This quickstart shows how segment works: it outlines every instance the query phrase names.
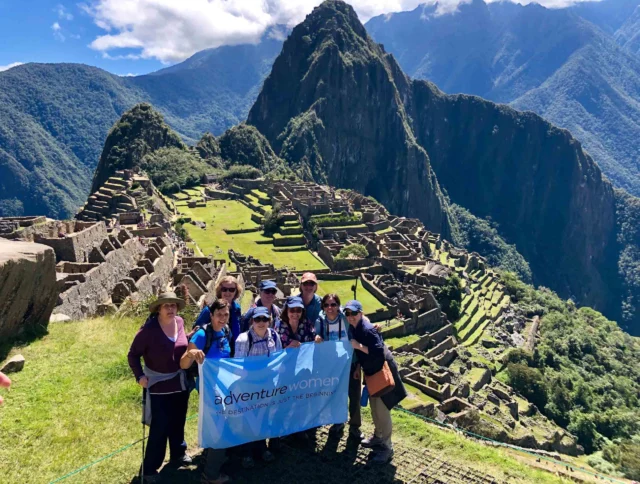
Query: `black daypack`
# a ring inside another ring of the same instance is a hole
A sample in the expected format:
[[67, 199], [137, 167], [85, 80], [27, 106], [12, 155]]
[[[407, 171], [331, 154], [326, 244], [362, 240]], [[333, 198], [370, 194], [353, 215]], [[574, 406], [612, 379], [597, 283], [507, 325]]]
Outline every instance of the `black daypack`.
[[[224, 339], [229, 339], [230, 332], [228, 326], [225, 325], [223, 328], [223, 336], [215, 337], [214, 334], [213, 328], [211, 324], [207, 324], [202, 327], [205, 332], [205, 338], [206, 336], [205, 344], [203, 351], [205, 357], [212, 346], [215, 342], [220, 341]], [[192, 381], [193, 383], [192, 387], [195, 388], [195, 378], [199, 376], [198, 366], [197, 362], [194, 361], [191, 365], [186, 371], [188, 380], [191, 385]]]

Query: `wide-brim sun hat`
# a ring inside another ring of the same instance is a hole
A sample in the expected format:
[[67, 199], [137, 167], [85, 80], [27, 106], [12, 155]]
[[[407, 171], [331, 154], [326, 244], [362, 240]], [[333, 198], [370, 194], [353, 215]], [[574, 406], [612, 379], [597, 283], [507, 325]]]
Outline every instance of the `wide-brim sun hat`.
[[173, 303], [177, 304], [178, 310], [182, 310], [186, 305], [184, 299], [178, 298], [174, 292], [164, 292], [159, 295], [157, 300], [153, 302], [149, 305], [149, 312], [154, 313], [158, 311], [159, 307], [163, 304], [169, 304]]

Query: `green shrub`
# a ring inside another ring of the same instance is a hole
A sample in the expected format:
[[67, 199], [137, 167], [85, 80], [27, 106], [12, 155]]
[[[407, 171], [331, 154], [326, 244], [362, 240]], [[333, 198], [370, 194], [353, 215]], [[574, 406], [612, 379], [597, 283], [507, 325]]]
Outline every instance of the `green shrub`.
[[433, 287], [433, 292], [438, 302], [450, 321], [455, 321], [460, 317], [462, 294], [462, 285], [460, 277], [455, 273], [451, 273], [444, 286], [437, 286]]

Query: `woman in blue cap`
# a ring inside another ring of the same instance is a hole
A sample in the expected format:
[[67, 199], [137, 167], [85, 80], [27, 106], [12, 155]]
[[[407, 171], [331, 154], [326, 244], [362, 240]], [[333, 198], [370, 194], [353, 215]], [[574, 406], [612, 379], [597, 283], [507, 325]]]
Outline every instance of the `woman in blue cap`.
[[292, 296], [287, 298], [281, 316], [281, 321], [276, 330], [280, 337], [282, 343], [283, 349], [299, 347], [303, 343], [315, 341], [315, 332], [314, 325], [307, 319], [303, 301], [301, 297], [297, 296]]
[[[230, 317], [230, 305], [228, 300], [220, 298], [213, 301], [209, 307], [210, 322], [199, 329], [192, 337], [185, 352], [180, 361], [181, 368], [187, 370], [196, 362], [201, 365], [205, 358], [210, 359], [231, 358], [231, 334], [227, 327]], [[206, 462], [201, 482], [203, 484], [224, 484], [230, 481], [230, 477], [220, 471], [226, 456], [226, 449], [206, 449]]]
[[374, 436], [361, 442], [362, 446], [374, 449], [373, 462], [383, 464], [391, 460], [394, 453], [391, 440], [392, 430], [392, 423], [390, 410], [407, 396], [396, 365], [391, 353], [385, 345], [381, 336], [370, 322], [364, 317], [362, 304], [356, 300], [351, 300], [345, 305], [344, 312], [349, 324], [349, 335], [359, 363], [365, 376], [371, 376], [380, 371], [386, 360], [393, 375], [395, 386], [394, 390], [380, 397], [370, 397], [371, 413], [374, 424]]
[[[235, 352], [235, 357], [269, 356], [274, 353], [282, 350], [282, 344], [278, 334], [270, 325], [271, 319], [270, 314], [266, 307], [262, 306], [258, 306], [252, 311], [251, 326], [249, 330], [240, 334], [236, 341]], [[267, 449], [266, 439], [245, 444], [241, 447], [244, 454], [242, 462], [243, 468], [250, 468], [255, 466], [254, 455], [260, 455], [263, 461], [268, 462], [275, 460], [272, 452]]]

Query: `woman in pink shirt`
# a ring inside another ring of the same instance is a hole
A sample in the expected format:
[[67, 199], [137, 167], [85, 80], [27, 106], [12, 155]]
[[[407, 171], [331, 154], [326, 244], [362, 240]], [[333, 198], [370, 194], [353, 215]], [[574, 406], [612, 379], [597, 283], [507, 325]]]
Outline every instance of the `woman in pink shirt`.
[[[150, 316], [136, 335], [128, 353], [128, 361], [139, 385], [147, 391], [145, 415], [145, 423], [150, 425], [149, 436], [143, 464], [143, 473], [147, 482], [152, 481], [165, 458], [167, 440], [169, 444], [171, 462], [180, 465], [190, 464], [192, 459], [185, 453], [187, 447], [184, 437], [184, 429], [188, 404], [189, 393], [186, 382], [186, 374], [180, 367], [180, 359], [187, 349], [188, 342], [184, 330], [184, 320], [176, 314], [184, 307], [185, 303], [172, 292], [160, 294], [159, 299], [149, 306]], [[144, 369], [141, 363], [141, 357], [144, 362]]]

